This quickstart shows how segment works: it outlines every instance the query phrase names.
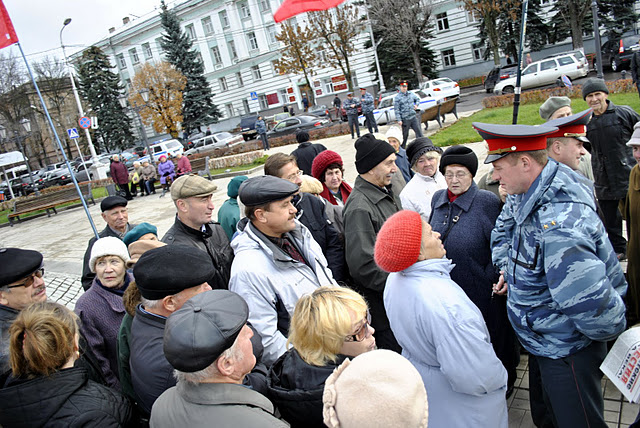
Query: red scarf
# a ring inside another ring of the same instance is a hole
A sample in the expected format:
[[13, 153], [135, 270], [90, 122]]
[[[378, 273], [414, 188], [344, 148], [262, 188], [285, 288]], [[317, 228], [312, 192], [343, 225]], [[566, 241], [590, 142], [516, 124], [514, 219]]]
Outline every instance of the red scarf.
[[450, 202], [454, 202], [457, 198], [460, 195], [455, 195], [449, 190], [447, 190], [448, 198]]
[[[343, 204], [346, 204], [348, 196], [349, 196], [352, 190], [351, 186], [344, 181], [343, 181], [339, 187], [339, 191], [341, 192]], [[322, 183], [323, 187], [323, 191], [319, 195], [324, 198], [332, 204], [334, 205], [338, 205], [336, 199], [326, 185]]]

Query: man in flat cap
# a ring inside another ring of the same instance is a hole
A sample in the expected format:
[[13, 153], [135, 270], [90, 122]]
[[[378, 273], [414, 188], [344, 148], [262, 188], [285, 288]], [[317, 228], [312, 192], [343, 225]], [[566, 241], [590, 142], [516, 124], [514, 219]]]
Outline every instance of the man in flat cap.
[[[297, 211], [296, 217], [309, 231], [314, 239], [320, 246], [336, 281], [345, 281], [348, 277], [345, 264], [343, 244], [336, 229], [328, 219], [325, 210], [325, 204], [316, 196], [309, 193], [299, 192], [293, 196], [292, 202]], [[275, 176], [289, 181], [300, 187], [303, 181], [301, 171], [298, 167], [295, 156], [277, 153], [268, 157], [264, 167], [265, 175]]]
[[206, 178], [195, 175], [188, 175], [176, 179], [171, 187], [171, 195], [177, 210], [174, 224], [163, 237], [161, 241], [170, 245], [179, 244], [198, 248], [208, 256], [214, 276], [208, 280], [210, 286], [215, 289], [224, 289], [228, 288], [233, 252], [229, 244], [229, 239], [219, 223], [213, 222], [211, 218], [215, 207], [212, 201], [212, 195], [218, 187]]
[[[119, 196], [109, 196], [102, 200], [101, 205], [102, 217], [107, 225], [99, 234], [99, 238], [109, 237], [109, 236], [118, 238], [122, 240], [125, 234], [137, 225], [128, 223], [128, 218], [127, 199]], [[89, 263], [92, 247], [96, 240], [95, 235], [89, 241], [84, 257], [83, 268], [81, 280], [82, 286], [85, 291], [89, 289], [95, 277], [95, 273], [91, 272]]]
[[474, 123], [475, 130], [488, 142], [489, 152], [485, 163], [494, 163], [493, 178], [499, 181], [509, 195], [494, 228], [491, 241], [493, 262], [503, 275], [493, 290], [502, 295], [508, 290], [507, 308], [510, 321], [521, 343], [529, 353], [529, 379], [532, 416], [536, 426], [574, 427], [579, 426], [604, 426], [600, 365], [607, 353], [606, 341], [613, 339], [625, 329], [625, 306], [622, 299], [627, 287], [623, 272], [598, 216], [592, 192], [569, 167], [547, 158], [546, 146], [547, 138], [558, 133], [559, 128], [550, 126], [500, 125]]
[[362, 112], [366, 119], [366, 123], [369, 133], [379, 132], [377, 123], [373, 113], [375, 107], [374, 104], [374, 99], [372, 95], [368, 93], [366, 88], [362, 87], [360, 89], [361, 98]]
[[358, 108], [361, 104], [357, 98], [354, 98], [351, 92], [347, 94], [347, 98], [343, 102], [342, 107], [345, 109], [348, 121], [350, 131], [352, 139], [354, 139], [354, 129], [359, 139], [360, 133], [358, 118]]
[[[193, 297], [167, 319], [164, 335], [164, 354], [175, 370], [177, 385], [164, 392], [154, 404], [149, 425], [155, 428], [185, 426], [199, 427], [212, 425], [221, 426], [233, 426], [237, 428], [272, 427], [285, 427], [289, 425], [274, 417], [274, 405], [263, 395], [242, 385], [244, 377], [252, 370], [256, 362], [252, 349], [252, 331], [247, 325], [249, 309], [245, 301], [238, 294], [225, 290], [215, 290]], [[184, 334], [188, 330], [195, 334]]]
[[250, 310], [249, 320], [254, 328], [260, 333], [264, 347], [264, 363], [270, 365], [285, 352], [290, 319], [299, 298], [324, 285], [337, 285], [320, 247], [312, 237], [310, 232], [295, 219], [296, 209], [292, 203], [292, 197], [300, 190], [297, 185], [286, 180], [269, 175], [251, 178], [242, 184], [239, 191], [239, 196], [249, 220], [244, 229], [231, 243], [235, 256], [231, 270], [230, 290], [236, 292], [246, 300]]
[[615, 105], [608, 98], [609, 91], [603, 79], [591, 78], [582, 85], [582, 95], [589, 107], [593, 109], [593, 115], [587, 127], [587, 137], [592, 146], [592, 163], [595, 181], [595, 189], [607, 233], [619, 260], [626, 260], [626, 240], [622, 233], [622, 217], [618, 208], [619, 202], [625, 198], [629, 187], [629, 174], [635, 163], [631, 148], [626, 146], [626, 142], [631, 138], [634, 126], [640, 119], [640, 115], [629, 106]]
[[400, 348], [390, 328], [383, 303], [383, 292], [388, 274], [380, 269], [374, 261], [374, 248], [376, 236], [386, 219], [401, 209], [400, 199], [391, 187], [391, 180], [397, 169], [395, 162], [395, 149], [385, 141], [376, 139], [372, 134], [366, 134], [355, 142], [356, 156], [355, 164], [358, 172], [353, 189], [344, 208], [343, 215], [345, 230], [345, 251], [347, 264], [357, 290], [362, 293], [369, 304], [372, 319], [371, 323], [376, 331], [376, 342], [379, 348], [399, 351]]
[[408, 139], [409, 129], [413, 129], [416, 138], [423, 137], [423, 135], [420, 124], [420, 117], [416, 114], [420, 112], [419, 108], [420, 100], [418, 96], [412, 92], [408, 92], [408, 82], [403, 80], [400, 84], [400, 91], [394, 99], [394, 107], [396, 119], [402, 128], [403, 139], [402, 148], [405, 148]]

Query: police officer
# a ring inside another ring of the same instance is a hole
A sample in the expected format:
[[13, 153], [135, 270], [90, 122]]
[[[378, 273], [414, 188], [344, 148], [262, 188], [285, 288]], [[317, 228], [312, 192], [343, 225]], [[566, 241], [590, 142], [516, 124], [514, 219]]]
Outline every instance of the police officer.
[[402, 148], [405, 148], [410, 128], [414, 130], [415, 136], [417, 138], [424, 136], [420, 127], [420, 121], [416, 113], [419, 109], [420, 98], [412, 92], [408, 92], [408, 82], [403, 80], [400, 84], [400, 91], [396, 96], [394, 100], [394, 108], [397, 120], [402, 127], [403, 137]]
[[362, 87], [361, 89], [360, 87], [361, 95], [362, 112], [365, 117], [366, 123], [369, 133], [373, 133], [375, 128], [375, 133], [379, 132], [377, 123], [375, 118], [373, 114], [374, 106], [374, 100], [372, 95], [367, 92], [366, 88]]
[[346, 111], [349, 127], [351, 134], [352, 139], [354, 139], [354, 128], [358, 138], [360, 137], [360, 133], [358, 119], [358, 108], [361, 104], [359, 100], [353, 97], [353, 93], [348, 93], [346, 98], [343, 102], [343, 107]]

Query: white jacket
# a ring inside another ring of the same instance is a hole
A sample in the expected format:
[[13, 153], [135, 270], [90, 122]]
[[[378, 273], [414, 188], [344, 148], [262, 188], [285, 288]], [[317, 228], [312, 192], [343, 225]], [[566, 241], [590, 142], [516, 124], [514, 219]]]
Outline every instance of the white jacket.
[[431, 200], [436, 191], [447, 188], [444, 176], [438, 170], [433, 177], [425, 176], [416, 172], [412, 179], [406, 185], [399, 195], [403, 209], [410, 210], [419, 213], [424, 220], [428, 223], [431, 212]]

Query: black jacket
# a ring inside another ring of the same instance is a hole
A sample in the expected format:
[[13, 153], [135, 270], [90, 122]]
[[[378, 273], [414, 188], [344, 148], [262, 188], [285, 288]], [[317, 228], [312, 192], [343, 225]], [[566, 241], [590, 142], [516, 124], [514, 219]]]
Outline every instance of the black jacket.
[[635, 52], [632, 57], [631, 61], [630, 70], [632, 75], [632, 79], [634, 83], [638, 84], [640, 80], [639, 78], [640, 74], [640, 52]]
[[305, 175], [311, 176], [312, 165], [313, 161], [318, 154], [323, 151], [328, 150], [325, 146], [321, 144], [313, 144], [308, 141], [299, 144], [298, 148], [294, 150], [291, 154], [296, 158], [299, 169], [302, 170]]
[[88, 379], [87, 372], [81, 368], [68, 368], [55, 373], [50, 377], [40, 377], [33, 379], [18, 379], [6, 374], [0, 377], [0, 425], [6, 427], [105, 427], [119, 427], [128, 425], [131, 417], [131, 408], [128, 400], [119, 393]]
[[302, 224], [308, 228], [314, 239], [320, 246], [335, 280], [344, 282], [348, 280], [348, 274], [346, 266], [343, 243], [338, 232], [331, 223], [326, 216], [324, 203], [317, 197], [311, 194], [301, 192], [291, 200], [298, 211], [296, 217]]
[[208, 253], [217, 272], [214, 277], [208, 283], [214, 289], [228, 289], [228, 285], [230, 277], [231, 266], [234, 256], [228, 237], [219, 223], [211, 222], [205, 225], [205, 232], [187, 226], [176, 216], [174, 224], [167, 232], [161, 240], [169, 245], [176, 244], [190, 246], [194, 246]]
[[[96, 275], [91, 270], [89, 265], [92, 247], [96, 240], [95, 236], [89, 240], [87, 248], [84, 255], [83, 268], [81, 280], [82, 286], [86, 292], [91, 286]], [[100, 238], [109, 237], [115, 237], [121, 240], [121, 237], [107, 225], [102, 231], [98, 234]], [[128, 224], [127, 230], [130, 230], [137, 225], [135, 224]]]
[[595, 181], [595, 187], [596, 195], [599, 200], [619, 200], [626, 197], [628, 188], [630, 171], [635, 164], [631, 147], [626, 146], [633, 132], [634, 125], [640, 120], [640, 115], [628, 106], [618, 106], [608, 100], [608, 107], [602, 115], [593, 115], [587, 126], [587, 136], [592, 146], [592, 164]]
[[0, 305], [0, 374], [10, 369], [9, 364], [9, 328], [20, 312], [5, 305]]
[[325, 427], [322, 414], [323, 404], [322, 399], [325, 381], [333, 372], [347, 357], [339, 354], [336, 363], [330, 363], [322, 367], [310, 365], [303, 360], [295, 349], [290, 349], [277, 360], [270, 369], [267, 381], [267, 396], [279, 409], [283, 419], [290, 423], [292, 428], [306, 428]]

